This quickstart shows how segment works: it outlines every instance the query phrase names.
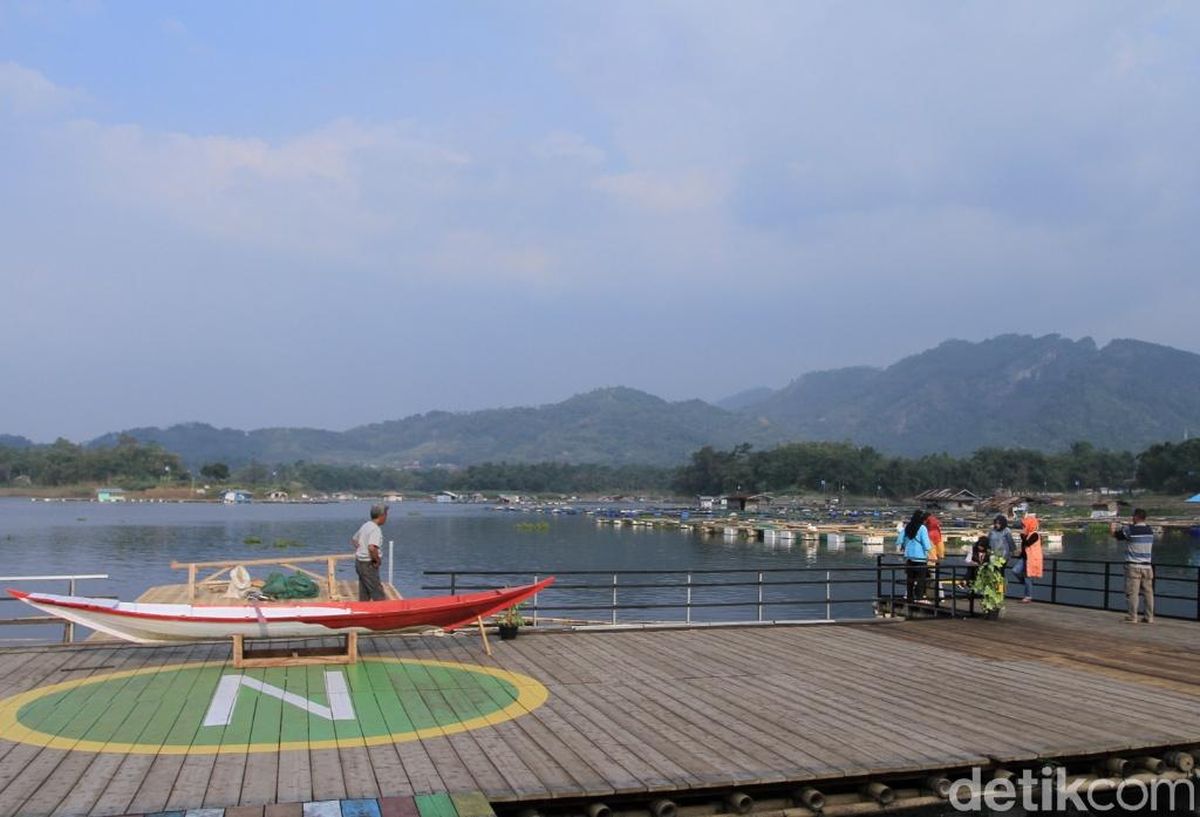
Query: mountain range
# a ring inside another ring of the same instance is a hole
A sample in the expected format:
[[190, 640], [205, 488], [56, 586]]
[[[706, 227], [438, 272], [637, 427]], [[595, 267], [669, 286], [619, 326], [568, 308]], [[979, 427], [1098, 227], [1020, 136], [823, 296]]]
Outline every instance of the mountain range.
[[[465, 465], [488, 461], [676, 465], [705, 444], [724, 449], [745, 442], [760, 448], [791, 441], [819, 440], [848, 441], [904, 456], [943, 452], [961, 456], [985, 445], [1060, 450], [1080, 439], [1104, 448], [1138, 451], [1157, 441], [1174, 440], [1200, 427], [1200, 355], [1137, 340], [1115, 340], [1100, 349], [1090, 338], [1072, 340], [1057, 336], [1004, 335], [979, 343], [951, 340], [885, 368], [855, 367], [807, 373], [780, 389], [752, 389], [711, 404], [698, 400], [671, 402], [625, 387], [602, 388], [545, 406], [452, 413], [436, 411], [336, 432], [309, 428], [221, 429], [201, 423], [130, 429], [101, 436], [88, 445], [113, 445], [121, 434], [161, 444], [192, 465], [221, 461], [235, 467], [253, 460], [265, 463], [312, 461], [397, 466]], [[11, 444], [29, 443], [22, 438], [3, 436]]]

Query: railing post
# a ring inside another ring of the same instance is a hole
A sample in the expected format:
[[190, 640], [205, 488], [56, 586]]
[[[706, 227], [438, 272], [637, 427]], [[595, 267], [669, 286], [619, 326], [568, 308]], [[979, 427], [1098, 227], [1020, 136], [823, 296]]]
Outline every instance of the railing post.
[[1197, 567], [1197, 572], [1196, 589], [1197, 593], [1196, 604], [1196, 620], [1200, 622], [1200, 567]]
[[825, 585], [826, 597], [826, 621], [832, 621], [831, 605], [831, 575], [830, 571], [826, 571], [825, 576], [826, 581]]
[[[538, 621], [538, 601], [539, 593], [535, 593], [533, 597], [532, 623], [536, 628]], [[540, 579], [536, 573], [533, 578], [533, 583], [536, 584]]]
[[883, 597], [882, 588], [882, 562], [883, 556], [880, 554], [876, 556], [876, 598], [878, 603], [882, 604]]
[[757, 573], [757, 592], [758, 596], [757, 615], [757, 620], [762, 623], [763, 619], [763, 574], [761, 571]]
[[1111, 575], [1110, 570], [1111, 562], [1105, 560], [1104, 581], [1104, 588], [1103, 609], [1107, 611], [1109, 608], [1110, 579]]
[[692, 574], [689, 570], [686, 579], [687, 587], [686, 592], [685, 623], [690, 624], [692, 620]]
[[452, 596], [456, 595], [456, 585], [457, 573], [453, 571], [450, 574], [450, 595]]
[[611, 622], [615, 626], [617, 623], [617, 613], [618, 593], [617, 589], [618, 579], [618, 574], [614, 573], [612, 576], [612, 599]]
[[1057, 602], [1058, 570], [1058, 560], [1056, 559], [1051, 561], [1051, 578], [1050, 603], [1053, 604]]
[[[74, 622], [67, 620], [64, 625], [63, 643], [73, 643], [73, 632]], [[76, 589], [75, 578], [68, 579], [68, 595], [73, 596], [76, 594]]]

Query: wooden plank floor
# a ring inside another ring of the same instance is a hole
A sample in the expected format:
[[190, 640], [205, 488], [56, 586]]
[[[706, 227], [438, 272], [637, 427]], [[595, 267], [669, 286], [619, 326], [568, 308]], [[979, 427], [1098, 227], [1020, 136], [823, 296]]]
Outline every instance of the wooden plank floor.
[[[363, 638], [359, 649], [366, 662], [348, 670], [348, 698], [362, 722], [324, 720], [316, 715], [288, 719], [298, 700], [326, 700], [325, 667], [260, 670], [254, 677], [295, 697], [253, 696], [253, 717], [227, 723], [216, 737], [220, 751], [203, 754], [143, 753], [130, 746], [202, 739], [196, 719], [210, 703], [198, 677], [158, 668], [230, 659], [225, 643], [153, 648], [111, 644], [0, 651], [0, 698], [66, 681], [98, 678], [124, 670], [146, 670], [114, 682], [79, 686], [82, 710], [112, 734], [98, 751], [82, 742], [83, 727], [60, 708], [47, 710], [37, 728], [66, 737], [63, 747], [0, 740], [0, 815], [107, 815], [280, 802], [479, 791], [494, 801], [593, 796], [854, 777], [1200, 743], [1200, 658], [1194, 649], [1200, 625], [1173, 621], [1129, 626], [1116, 614], [1032, 605], [1013, 607], [1003, 621], [947, 620], [850, 625], [527, 634], [513, 642], [495, 642], [494, 657], [485, 656], [476, 636]], [[498, 712], [497, 705], [513, 703], [508, 691], [436, 663], [410, 665], [405, 676], [388, 676], [385, 663], [370, 659], [410, 659], [459, 663], [522, 674], [544, 685], [548, 698], [519, 707], [515, 718]], [[398, 731], [427, 724], [419, 739], [373, 741], [366, 724], [372, 717]], [[480, 727], [458, 732], [453, 723], [472, 718]], [[272, 751], [246, 751], [267, 741]]]

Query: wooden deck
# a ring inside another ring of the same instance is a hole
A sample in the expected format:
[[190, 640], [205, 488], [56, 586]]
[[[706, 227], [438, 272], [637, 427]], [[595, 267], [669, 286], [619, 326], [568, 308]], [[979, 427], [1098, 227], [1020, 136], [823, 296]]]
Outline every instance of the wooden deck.
[[[1200, 625], [1173, 621], [1129, 626], [1118, 615], [1039, 605], [1013, 605], [1004, 621], [939, 620], [866, 624], [527, 634], [484, 655], [477, 636], [362, 638], [358, 667], [345, 669], [352, 705], [361, 720], [329, 723], [314, 715], [288, 722], [293, 703], [254, 692], [237, 699], [246, 719], [205, 740], [195, 718], [211, 706], [197, 674], [173, 675], [161, 667], [219, 662], [213, 673], [231, 674], [228, 643], [166, 647], [100, 644], [0, 651], [0, 699], [70, 681], [93, 681], [124, 670], [145, 670], [114, 682], [77, 685], [71, 694], [95, 723], [85, 728], [62, 706], [48, 707], [34, 726], [60, 738], [57, 746], [0, 739], [0, 815], [122, 815], [178, 809], [480, 791], [493, 803], [613, 796], [809, 781], [833, 781], [1200, 744], [1200, 657], [1195, 650]], [[258, 671], [263, 682], [333, 706], [331, 687], [308, 667]], [[496, 680], [416, 660], [460, 664], [517, 674]], [[371, 716], [402, 737], [379, 739], [367, 724]]]

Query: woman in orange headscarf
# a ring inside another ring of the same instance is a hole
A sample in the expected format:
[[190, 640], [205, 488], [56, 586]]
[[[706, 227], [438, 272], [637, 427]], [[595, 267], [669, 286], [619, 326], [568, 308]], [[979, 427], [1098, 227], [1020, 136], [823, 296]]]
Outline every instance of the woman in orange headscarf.
[[926, 517], [925, 523], [930, 540], [933, 544], [933, 548], [929, 555], [929, 564], [932, 565], [945, 559], [945, 547], [940, 520], [931, 513]]
[[[1039, 522], [1035, 515], [1026, 513], [1023, 520], [1023, 533], [1022, 537], [1025, 562], [1025, 575], [1029, 578], [1040, 578], [1043, 574], [1043, 552], [1039, 531]], [[1028, 596], [1021, 601], [1025, 602], [1032, 601]]]

